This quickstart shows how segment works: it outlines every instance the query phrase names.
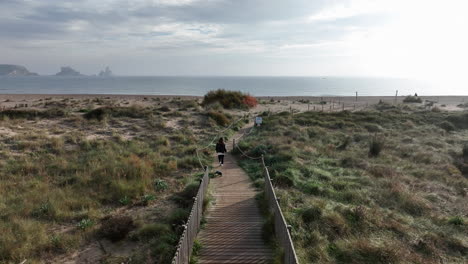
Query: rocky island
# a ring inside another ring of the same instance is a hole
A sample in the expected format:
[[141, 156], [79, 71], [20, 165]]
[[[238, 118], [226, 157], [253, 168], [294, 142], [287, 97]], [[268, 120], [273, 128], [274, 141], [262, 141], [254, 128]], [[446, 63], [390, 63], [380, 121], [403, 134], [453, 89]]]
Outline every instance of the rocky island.
[[2, 64], [0, 64], [0, 76], [38, 76], [38, 74], [36, 73], [29, 72], [26, 67], [18, 65]]
[[86, 76], [68, 66], [63, 66], [65, 67], [61, 67], [61, 71], [54, 75], [57, 76]]
[[101, 77], [108, 77], [113, 76], [113, 74], [108, 65], [105, 69], [106, 70], [100, 71], [100, 72], [98, 76]]

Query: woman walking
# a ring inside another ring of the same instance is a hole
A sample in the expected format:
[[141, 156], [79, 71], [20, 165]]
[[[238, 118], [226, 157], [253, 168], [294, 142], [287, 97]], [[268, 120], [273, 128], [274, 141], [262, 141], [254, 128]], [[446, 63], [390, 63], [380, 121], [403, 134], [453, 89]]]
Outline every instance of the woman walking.
[[218, 160], [221, 166], [223, 166], [224, 162], [224, 156], [227, 151], [226, 148], [223, 138], [220, 138], [217, 144], [216, 145], [216, 151], [218, 156]]

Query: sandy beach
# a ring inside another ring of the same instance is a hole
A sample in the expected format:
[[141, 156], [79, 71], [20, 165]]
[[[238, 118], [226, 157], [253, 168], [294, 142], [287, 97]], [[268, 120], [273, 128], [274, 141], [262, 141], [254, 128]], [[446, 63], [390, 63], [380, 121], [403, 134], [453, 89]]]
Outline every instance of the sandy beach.
[[[192, 100], [202, 101], [203, 97], [199, 96], [154, 95], [123, 95], [101, 94], [1, 94], [0, 97], [0, 109], [23, 108], [41, 108], [47, 105], [61, 103], [75, 103], [76, 107], [88, 107], [98, 106], [97, 101], [106, 102], [115, 106], [140, 106], [145, 107], [173, 99]], [[358, 96], [338, 97], [340, 96], [327, 97], [305, 96], [278, 97], [268, 96], [257, 97], [259, 104], [256, 108], [249, 110], [253, 113], [260, 113], [266, 111], [276, 112], [287, 111], [294, 111], [298, 112], [311, 111], [322, 111], [326, 112], [346, 110], [352, 111], [365, 109], [372, 105], [382, 102], [390, 104], [401, 104], [407, 96]], [[424, 106], [428, 104], [432, 107], [437, 107], [443, 110], [452, 111], [462, 111], [468, 108], [468, 96], [418, 96], [422, 99], [422, 103], [418, 104], [412, 103], [414, 105]]]

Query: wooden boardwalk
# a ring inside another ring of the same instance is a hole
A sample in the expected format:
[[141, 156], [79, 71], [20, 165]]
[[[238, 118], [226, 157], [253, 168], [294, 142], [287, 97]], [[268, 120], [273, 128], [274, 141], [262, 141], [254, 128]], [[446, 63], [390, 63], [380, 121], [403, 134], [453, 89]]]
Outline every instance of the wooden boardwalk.
[[231, 155], [227, 154], [225, 157], [225, 162], [223, 167], [217, 167], [217, 163], [214, 169], [222, 172], [223, 176], [211, 180], [215, 204], [208, 210], [206, 227], [199, 232], [198, 239], [202, 245], [202, 249], [199, 256], [199, 262], [202, 264], [215, 264], [270, 263], [272, 258], [272, 252], [262, 239], [262, 231], [263, 219], [261, 215], [255, 199], [256, 191], [251, 185], [251, 181], [245, 173], [235, 162]]

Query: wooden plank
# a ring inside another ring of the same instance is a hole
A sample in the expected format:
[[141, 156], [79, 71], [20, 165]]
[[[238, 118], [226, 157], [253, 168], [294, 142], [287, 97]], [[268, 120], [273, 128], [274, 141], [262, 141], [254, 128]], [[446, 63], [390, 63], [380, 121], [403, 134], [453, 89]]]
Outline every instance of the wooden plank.
[[220, 264], [261, 263], [269, 263], [273, 254], [271, 249], [266, 245], [262, 239], [262, 228], [264, 220], [260, 213], [255, 197], [258, 193], [252, 188], [250, 180], [247, 176], [234, 162], [230, 155], [225, 155], [225, 165], [215, 169], [223, 171], [223, 176], [211, 180], [214, 191], [215, 204], [207, 212], [207, 222], [204, 229], [199, 234], [198, 239], [202, 245], [202, 249], [199, 256], [199, 263], [204, 264]]

